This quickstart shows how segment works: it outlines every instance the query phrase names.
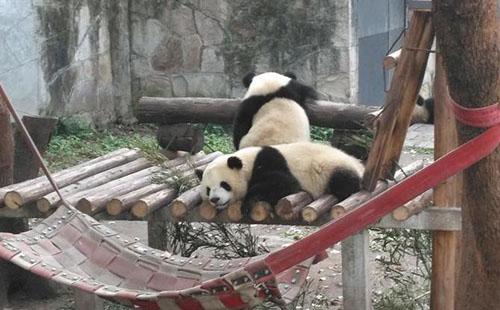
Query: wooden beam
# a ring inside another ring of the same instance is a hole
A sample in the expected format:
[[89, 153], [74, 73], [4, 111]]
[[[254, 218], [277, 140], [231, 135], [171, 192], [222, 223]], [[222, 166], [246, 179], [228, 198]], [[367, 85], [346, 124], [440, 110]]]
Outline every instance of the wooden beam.
[[[204, 123], [231, 124], [238, 105], [241, 103], [241, 99], [211, 98], [166, 98], [142, 97], [139, 101], [136, 116], [140, 122], [163, 124], [194, 123]], [[353, 129], [364, 129], [365, 119], [370, 112], [376, 111], [379, 107], [339, 103], [324, 101], [315, 101], [308, 104], [308, 115], [312, 125], [334, 128]]]
[[[460, 234], [459, 232], [446, 231], [435, 231], [433, 234], [433, 241], [431, 295], [431, 309], [455, 310], [455, 291], [457, 270], [459, 255], [458, 249]], [[436, 61], [436, 76], [434, 84], [434, 101], [435, 99], [434, 112], [435, 123], [434, 130], [434, 137], [435, 141], [434, 152], [435, 159], [437, 159], [450, 151], [459, 145], [458, 140], [457, 123], [454, 116], [448, 108], [446, 101], [450, 99], [448, 91], [446, 76], [442, 62], [442, 57], [438, 53]], [[462, 179], [462, 174], [459, 174], [438, 185], [434, 191], [434, 205], [441, 208], [448, 208], [461, 205], [460, 192], [463, 184]]]
[[370, 256], [369, 243], [369, 233], [367, 229], [348, 238], [342, 241], [342, 268], [343, 310], [372, 310], [371, 295], [371, 285], [369, 267]]
[[363, 182], [363, 187], [371, 192], [375, 187], [377, 180], [390, 178], [394, 171], [399, 158], [415, 104], [422, 82], [428, 58], [428, 51], [432, 45], [434, 34], [430, 12], [417, 11], [413, 13], [409, 29], [405, 38], [401, 55], [401, 60], [395, 70], [390, 89], [387, 95], [383, 112], [377, 121], [377, 133], [367, 161]]

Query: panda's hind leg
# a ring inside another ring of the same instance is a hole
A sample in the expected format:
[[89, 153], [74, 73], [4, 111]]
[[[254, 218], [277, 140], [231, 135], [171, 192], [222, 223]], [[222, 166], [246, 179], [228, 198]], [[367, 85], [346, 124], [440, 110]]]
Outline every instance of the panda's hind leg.
[[268, 203], [274, 207], [278, 201], [278, 200], [286, 196], [300, 191], [301, 189], [300, 185], [296, 179], [290, 174], [280, 171], [272, 171], [261, 176], [261, 181], [257, 182], [249, 187], [244, 201], [242, 205], [242, 212], [243, 216], [248, 217], [250, 214], [252, 205], [258, 201], [263, 201]]
[[361, 188], [361, 179], [359, 175], [354, 171], [349, 169], [337, 168], [332, 174], [329, 181], [328, 188], [328, 192], [333, 195], [337, 197], [340, 201], [344, 200], [352, 194], [359, 191]]

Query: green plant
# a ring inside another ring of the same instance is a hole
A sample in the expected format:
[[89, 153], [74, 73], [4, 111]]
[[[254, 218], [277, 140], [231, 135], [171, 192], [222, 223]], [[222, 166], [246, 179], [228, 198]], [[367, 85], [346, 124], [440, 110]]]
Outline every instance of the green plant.
[[205, 140], [204, 151], [209, 152], [220, 151], [226, 154], [234, 152], [234, 149], [232, 141], [232, 136], [228, 127], [224, 127], [220, 125], [214, 125], [208, 124], [204, 126], [204, 136]]
[[406, 309], [428, 309], [431, 272], [431, 251], [432, 243], [431, 234], [426, 231], [411, 230], [403, 229], [399, 230], [393, 229], [389, 230], [372, 230], [374, 236], [372, 246], [373, 250], [380, 251], [382, 254], [378, 256], [376, 260], [383, 269], [385, 285], [386, 289], [380, 292], [375, 292], [374, 305], [375, 309], [393, 310]]

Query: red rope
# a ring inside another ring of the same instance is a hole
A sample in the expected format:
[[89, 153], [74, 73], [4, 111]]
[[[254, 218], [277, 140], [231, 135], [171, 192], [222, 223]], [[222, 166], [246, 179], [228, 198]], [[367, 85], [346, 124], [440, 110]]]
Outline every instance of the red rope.
[[500, 124], [500, 104], [498, 102], [488, 106], [479, 108], [467, 108], [462, 106], [457, 103], [450, 97], [446, 101], [458, 120], [463, 123], [470, 126], [474, 127], [487, 128]]

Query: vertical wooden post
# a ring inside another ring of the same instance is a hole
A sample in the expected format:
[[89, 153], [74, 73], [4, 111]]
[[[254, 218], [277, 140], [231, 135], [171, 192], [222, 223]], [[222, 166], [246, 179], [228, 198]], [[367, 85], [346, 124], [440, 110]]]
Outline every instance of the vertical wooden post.
[[369, 252], [369, 230], [363, 230], [363, 231], [348, 238], [342, 241], [342, 272], [343, 294], [343, 310], [372, 310], [371, 297], [371, 289], [370, 274], [368, 268], [368, 262], [370, 257]]
[[[455, 310], [455, 289], [457, 270], [458, 246], [459, 236], [459, 232], [445, 231], [433, 231], [433, 238], [432, 272], [431, 293], [431, 309], [438, 310]], [[436, 58], [436, 71], [434, 84], [435, 116], [435, 124], [434, 131], [435, 136], [434, 157], [437, 159], [458, 146], [458, 137], [455, 117], [448, 107], [446, 102], [449, 98], [447, 82], [442, 62], [442, 58], [439, 53]], [[462, 184], [462, 174], [459, 174], [439, 184], [434, 190], [434, 205], [438, 207], [460, 207], [460, 187]]]

